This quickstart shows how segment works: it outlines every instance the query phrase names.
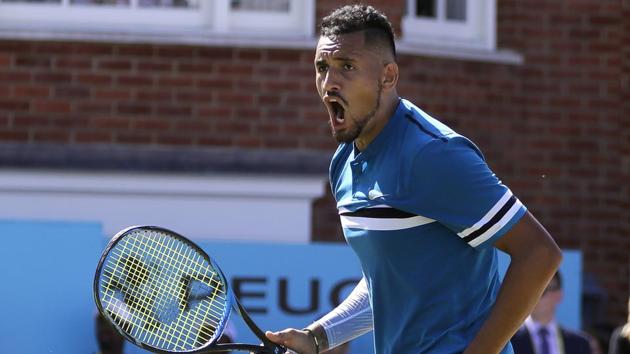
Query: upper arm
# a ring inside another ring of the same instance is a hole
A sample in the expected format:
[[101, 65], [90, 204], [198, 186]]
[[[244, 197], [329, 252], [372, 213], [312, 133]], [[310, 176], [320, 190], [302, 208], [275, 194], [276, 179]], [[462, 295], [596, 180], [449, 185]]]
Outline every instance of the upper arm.
[[526, 212], [524, 216], [508, 231], [499, 239], [495, 242], [495, 247], [508, 254], [514, 259], [523, 254], [530, 253], [537, 249], [546, 250], [552, 253], [559, 253], [560, 251], [555, 242], [547, 231], [536, 219], [531, 213]]
[[413, 169], [414, 176], [410, 195], [414, 195], [414, 213], [436, 220], [451, 230], [470, 246], [477, 248], [490, 246], [510, 229], [525, 214], [526, 208], [498, 178], [490, 169], [481, 154], [471, 142], [461, 136], [444, 142], [437, 140], [427, 145], [417, 154]]

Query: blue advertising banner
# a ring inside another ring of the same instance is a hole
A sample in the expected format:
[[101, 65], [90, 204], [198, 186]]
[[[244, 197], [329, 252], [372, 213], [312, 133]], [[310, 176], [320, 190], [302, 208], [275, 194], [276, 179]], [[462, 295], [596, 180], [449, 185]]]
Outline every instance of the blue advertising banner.
[[[94, 271], [101, 253], [107, 241], [98, 223], [0, 221], [0, 234], [3, 238], [3, 245], [0, 249], [0, 309], [3, 319], [0, 323], [0, 352], [19, 354], [81, 354], [97, 352], [94, 324], [95, 310], [91, 292]], [[343, 244], [311, 244], [305, 245], [266, 243], [197, 241], [204, 250], [219, 263], [239, 299], [257, 324], [264, 330], [277, 330], [289, 327], [302, 328], [334, 307], [347, 296], [361, 276], [359, 264], [351, 249]], [[565, 298], [558, 311], [559, 321], [570, 328], [580, 328], [581, 258], [579, 251], [565, 251], [561, 271], [563, 275]], [[351, 343], [350, 354], [365, 354], [373, 352], [371, 334], [366, 334]], [[236, 329], [236, 341], [258, 343], [237, 315], [232, 321]], [[126, 354], [147, 353], [127, 342], [125, 350]], [[503, 273], [510, 262], [506, 255], [500, 255], [500, 268]]]

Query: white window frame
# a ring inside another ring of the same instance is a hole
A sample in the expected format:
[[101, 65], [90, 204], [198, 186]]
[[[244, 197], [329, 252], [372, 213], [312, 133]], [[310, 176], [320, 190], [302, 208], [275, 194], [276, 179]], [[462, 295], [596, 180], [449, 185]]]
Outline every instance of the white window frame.
[[[150, 33], [195, 32], [210, 35], [214, 34], [277, 37], [312, 37], [314, 33], [315, 0], [290, 0], [290, 13], [279, 13], [250, 10], [231, 11], [228, 0], [201, 0], [198, 8], [145, 8], [102, 5], [98, 6], [70, 5], [68, 0], [62, 0], [61, 5], [42, 3], [0, 3], [0, 28], [6, 29], [12, 26], [19, 29], [25, 26], [42, 30], [53, 30], [88, 31], [115, 33]], [[132, 4], [136, 4], [138, 0], [131, 0]]]
[[466, 7], [466, 21], [449, 21], [445, 19], [445, 6], [446, 0], [437, 0], [437, 14], [435, 19], [415, 16], [416, 0], [406, 0], [407, 14], [403, 17], [401, 25], [403, 34], [401, 41], [408, 44], [467, 49], [477, 50], [492, 51], [496, 49], [496, 0], [467, 0]]

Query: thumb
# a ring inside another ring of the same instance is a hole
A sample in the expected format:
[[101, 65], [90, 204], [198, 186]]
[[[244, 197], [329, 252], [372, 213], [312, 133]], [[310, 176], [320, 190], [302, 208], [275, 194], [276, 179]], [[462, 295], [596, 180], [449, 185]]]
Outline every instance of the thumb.
[[282, 340], [281, 337], [280, 332], [276, 332], [266, 331], [265, 334], [266, 337], [271, 341], [278, 344], [282, 344], [281, 341]]

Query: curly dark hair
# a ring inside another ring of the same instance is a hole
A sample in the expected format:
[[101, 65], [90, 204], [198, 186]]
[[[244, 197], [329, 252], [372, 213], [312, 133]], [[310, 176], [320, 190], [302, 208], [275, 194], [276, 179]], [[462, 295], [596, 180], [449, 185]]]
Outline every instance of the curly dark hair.
[[364, 31], [366, 44], [386, 44], [391, 50], [392, 55], [396, 58], [395, 34], [392, 26], [385, 14], [368, 5], [358, 5], [346, 5], [335, 10], [327, 16], [323, 18], [320, 27], [320, 35], [324, 37], [333, 38], [339, 35], [353, 33], [353, 32]]

